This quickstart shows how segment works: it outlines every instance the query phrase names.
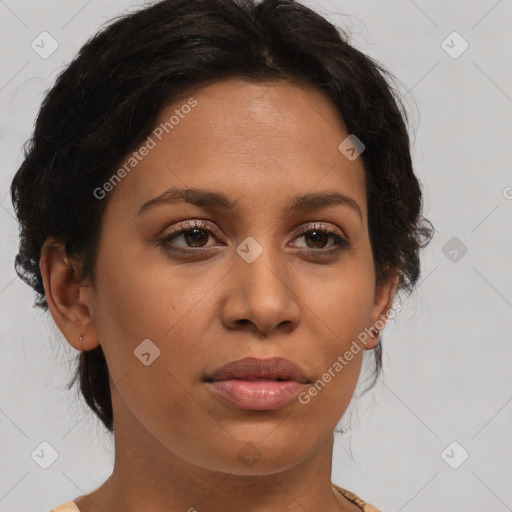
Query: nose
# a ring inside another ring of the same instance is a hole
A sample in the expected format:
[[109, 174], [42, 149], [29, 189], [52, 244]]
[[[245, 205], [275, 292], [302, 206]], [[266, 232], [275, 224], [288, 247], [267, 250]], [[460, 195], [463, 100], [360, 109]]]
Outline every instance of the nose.
[[228, 283], [226, 294], [222, 306], [222, 319], [225, 326], [230, 329], [239, 329], [243, 328], [260, 332], [269, 335], [274, 331], [291, 332], [299, 325], [301, 316], [299, 299], [296, 293], [296, 288], [293, 277], [294, 267], [286, 264], [282, 254], [279, 258], [279, 250], [264, 249], [258, 257], [250, 263], [236, 254], [234, 265], [227, 277]]

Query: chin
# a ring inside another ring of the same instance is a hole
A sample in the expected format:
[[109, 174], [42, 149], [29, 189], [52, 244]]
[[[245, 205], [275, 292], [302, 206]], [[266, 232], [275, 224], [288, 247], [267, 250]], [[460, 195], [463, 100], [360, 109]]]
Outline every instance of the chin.
[[196, 460], [195, 464], [209, 470], [237, 475], [244, 475], [263, 476], [288, 470], [299, 464], [306, 458], [307, 454], [302, 454], [299, 448], [304, 448], [304, 446], [278, 446], [263, 442], [259, 443], [257, 439], [253, 441], [232, 441], [225, 450], [217, 451], [220, 445], [216, 443], [215, 450], [210, 451], [208, 458], [201, 457]]

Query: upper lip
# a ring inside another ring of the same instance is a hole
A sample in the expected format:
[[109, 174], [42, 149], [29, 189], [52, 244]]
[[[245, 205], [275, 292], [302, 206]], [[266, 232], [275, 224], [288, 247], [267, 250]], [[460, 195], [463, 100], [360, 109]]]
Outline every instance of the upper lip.
[[205, 377], [205, 381], [215, 381], [231, 379], [256, 379], [261, 378], [287, 380], [296, 381], [302, 383], [309, 383], [308, 379], [303, 369], [291, 361], [287, 359], [276, 357], [264, 359], [260, 359], [253, 357], [248, 357], [233, 361], [219, 367]]

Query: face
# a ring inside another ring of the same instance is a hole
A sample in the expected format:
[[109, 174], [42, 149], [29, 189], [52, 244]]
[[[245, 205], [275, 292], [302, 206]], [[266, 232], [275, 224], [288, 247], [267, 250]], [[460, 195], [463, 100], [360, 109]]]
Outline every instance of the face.
[[[364, 349], [374, 348], [377, 338], [369, 336], [363, 349], [353, 350], [350, 361], [344, 356], [361, 333], [373, 325], [389, 307], [394, 289], [386, 284], [377, 289], [369, 238], [364, 168], [361, 158], [348, 160], [337, 147], [349, 135], [331, 100], [315, 89], [282, 82], [257, 84], [231, 79], [201, 88], [162, 110], [152, 135], [140, 145], [138, 162], [125, 160], [125, 172], [114, 186], [105, 185], [107, 206], [102, 223], [95, 284], [80, 291], [88, 310], [85, 341], [88, 350], [100, 342], [109, 367], [113, 392], [115, 430], [145, 442], [150, 438], [181, 459], [199, 467], [239, 474], [260, 474], [284, 470], [305, 459], [329, 438], [350, 402], [359, 375]], [[276, 383], [275, 379], [241, 380], [214, 384], [206, 380], [220, 366], [245, 357], [287, 359], [301, 368], [305, 382]], [[245, 461], [250, 457], [260, 458], [254, 466]]]

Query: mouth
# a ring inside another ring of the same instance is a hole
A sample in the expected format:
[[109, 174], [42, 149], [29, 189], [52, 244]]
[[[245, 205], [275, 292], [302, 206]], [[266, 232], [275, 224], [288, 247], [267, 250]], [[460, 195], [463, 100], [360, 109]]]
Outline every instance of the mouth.
[[226, 403], [239, 409], [254, 410], [276, 410], [285, 406], [310, 382], [302, 369], [294, 363], [286, 359], [281, 358], [259, 359], [250, 357], [231, 362], [218, 368], [203, 379], [209, 389]]

